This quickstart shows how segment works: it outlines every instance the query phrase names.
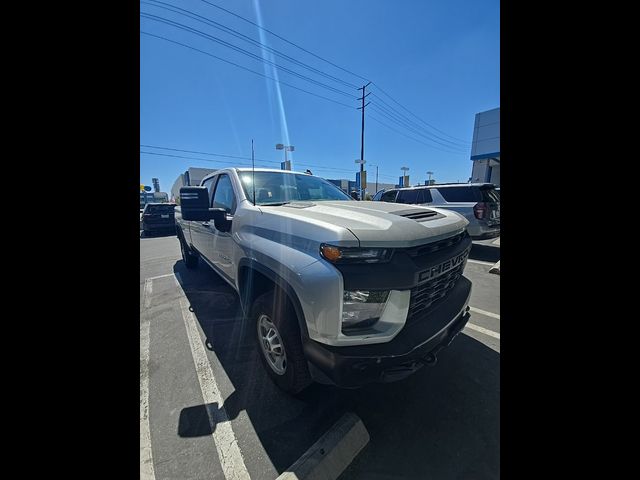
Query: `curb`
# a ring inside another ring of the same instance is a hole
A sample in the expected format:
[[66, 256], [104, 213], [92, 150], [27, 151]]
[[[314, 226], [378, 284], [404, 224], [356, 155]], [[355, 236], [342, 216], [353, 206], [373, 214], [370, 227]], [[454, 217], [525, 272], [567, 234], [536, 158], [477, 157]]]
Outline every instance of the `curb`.
[[349, 412], [344, 415], [292, 465], [275, 480], [336, 480], [356, 456], [369, 442], [370, 437], [360, 418], [354, 413]]
[[500, 275], [500, 259], [489, 271], [489, 273]]

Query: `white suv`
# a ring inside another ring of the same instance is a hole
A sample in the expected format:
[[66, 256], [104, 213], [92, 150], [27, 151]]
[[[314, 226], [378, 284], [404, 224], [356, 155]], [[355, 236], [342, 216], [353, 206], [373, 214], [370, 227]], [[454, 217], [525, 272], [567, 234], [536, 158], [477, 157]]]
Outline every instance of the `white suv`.
[[424, 205], [452, 210], [464, 216], [469, 222], [467, 230], [472, 238], [477, 239], [496, 237], [500, 235], [500, 195], [493, 183], [472, 183], [470, 184], [446, 184], [400, 188], [377, 192], [372, 200], [387, 202]]

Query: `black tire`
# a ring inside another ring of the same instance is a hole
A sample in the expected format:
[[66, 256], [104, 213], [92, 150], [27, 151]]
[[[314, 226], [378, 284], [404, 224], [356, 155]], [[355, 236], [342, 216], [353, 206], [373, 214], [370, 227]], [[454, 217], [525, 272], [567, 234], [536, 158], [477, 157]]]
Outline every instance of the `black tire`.
[[197, 253], [193, 252], [188, 246], [182, 236], [182, 235], [178, 234], [181, 249], [182, 257], [184, 263], [187, 269], [193, 269], [197, 268], [198, 264], [199, 257]]
[[[257, 346], [259, 355], [268, 374], [278, 387], [291, 394], [297, 394], [312, 383], [306, 360], [303, 353], [300, 331], [297, 317], [291, 304], [282, 290], [275, 289], [260, 296], [252, 303], [250, 314], [250, 323]], [[259, 322], [263, 315], [267, 317], [275, 326], [286, 356], [286, 362], [284, 366], [284, 373], [278, 375], [272, 366], [264, 347]]]

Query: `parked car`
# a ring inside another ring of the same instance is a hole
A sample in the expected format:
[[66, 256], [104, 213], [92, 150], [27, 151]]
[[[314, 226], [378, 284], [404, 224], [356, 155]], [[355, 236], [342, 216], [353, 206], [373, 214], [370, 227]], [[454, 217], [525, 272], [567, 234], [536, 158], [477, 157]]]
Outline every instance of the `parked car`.
[[408, 204], [415, 204], [441, 208], [454, 211], [464, 216], [469, 222], [467, 229], [471, 237], [475, 239], [492, 238], [500, 235], [500, 196], [493, 184], [487, 183], [473, 183], [469, 184], [446, 184], [390, 189], [383, 191], [377, 192], [373, 199], [375, 201], [390, 202]]
[[376, 202], [358, 202], [326, 180], [304, 173], [266, 169], [226, 168], [204, 178], [201, 186], [180, 188], [180, 208], [176, 210], [177, 233], [185, 266], [191, 269], [203, 263], [209, 266], [239, 294], [247, 332], [251, 335], [267, 372], [281, 389], [295, 394], [313, 381], [345, 387], [354, 387], [373, 382], [388, 382], [402, 379], [426, 365], [434, 366], [439, 351], [448, 345], [467, 323], [471, 283], [463, 274], [472, 243], [466, 230], [468, 221], [454, 211]]
[[153, 232], [163, 231], [166, 232], [175, 231], [175, 203], [149, 203], [146, 204], [141, 217], [141, 228], [145, 236]]

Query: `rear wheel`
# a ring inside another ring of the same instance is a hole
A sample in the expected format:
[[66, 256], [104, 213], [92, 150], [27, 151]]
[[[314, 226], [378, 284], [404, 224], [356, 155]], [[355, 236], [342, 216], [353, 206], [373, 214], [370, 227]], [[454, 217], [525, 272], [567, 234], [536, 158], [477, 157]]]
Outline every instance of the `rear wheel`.
[[188, 269], [194, 269], [197, 267], [199, 258], [197, 253], [192, 252], [181, 235], [178, 234], [178, 236], [180, 243], [182, 258], [185, 265]]
[[261, 359], [269, 375], [276, 385], [286, 392], [294, 394], [299, 392], [311, 383], [311, 379], [303, 352], [299, 326], [297, 317], [290, 303], [283, 292], [277, 289], [266, 293], [257, 298], [253, 303], [250, 317], [253, 325]]

